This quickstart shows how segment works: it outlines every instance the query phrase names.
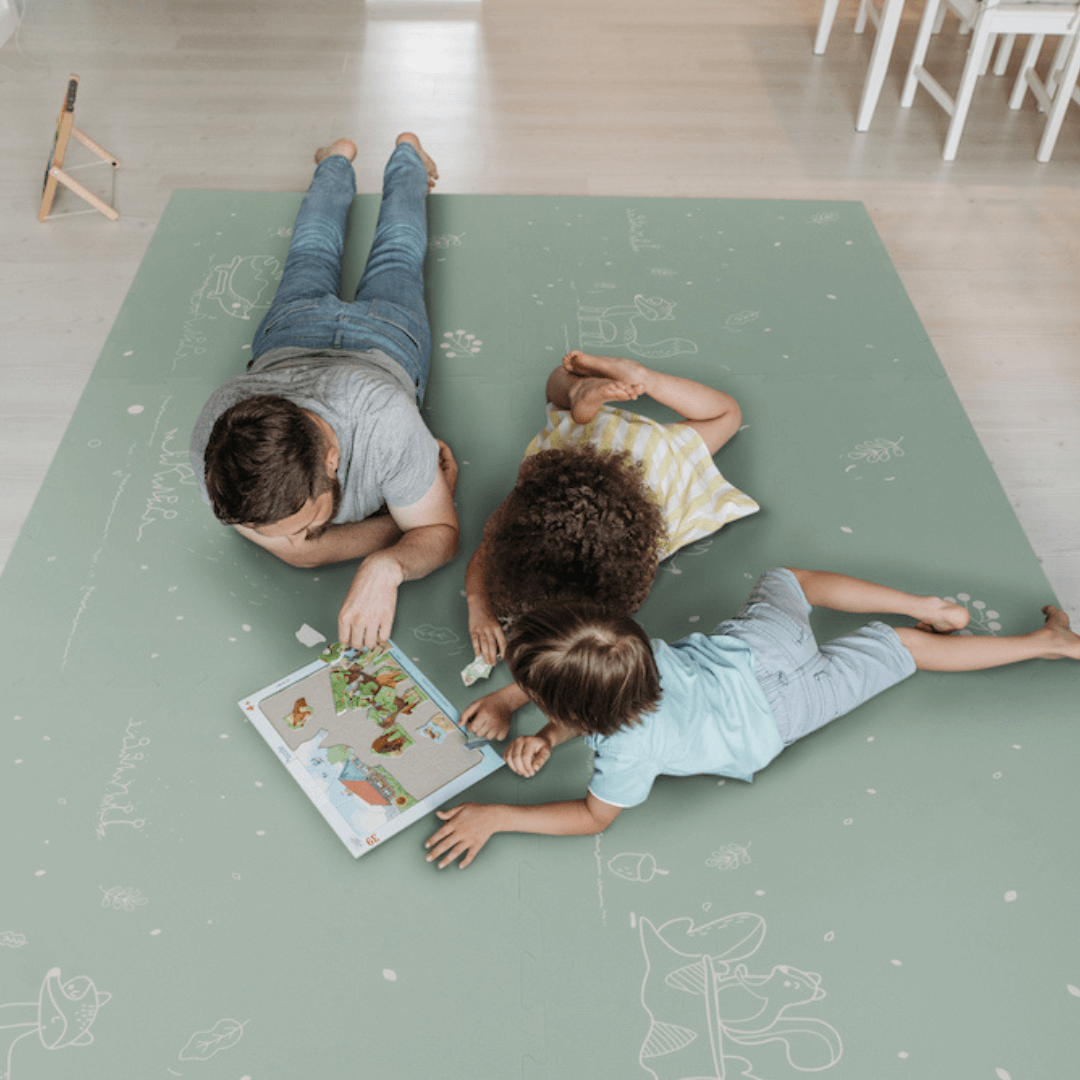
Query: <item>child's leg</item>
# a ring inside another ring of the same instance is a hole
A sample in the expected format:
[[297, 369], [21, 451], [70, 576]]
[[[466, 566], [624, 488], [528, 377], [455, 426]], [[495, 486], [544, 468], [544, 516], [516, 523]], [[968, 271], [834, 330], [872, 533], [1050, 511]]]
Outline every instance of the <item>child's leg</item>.
[[1027, 634], [1008, 637], [980, 636], [949, 636], [918, 628], [897, 628], [896, 632], [920, 670], [943, 671], [970, 671], [1003, 666], [1030, 659], [1049, 659], [1072, 658], [1080, 661], [1080, 636], [1071, 630], [1068, 615], [1053, 605], [1048, 605], [1042, 609], [1046, 617], [1045, 626]]
[[1009, 637], [975, 636], [951, 636], [967, 625], [969, 614], [962, 606], [931, 596], [919, 596], [836, 573], [791, 569], [811, 606], [856, 613], [889, 613], [906, 615], [919, 620], [919, 627], [898, 627], [895, 631], [920, 670], [955, 671], [981, 670], [1036, 658], [1080, 658], [1080, 636], [1071, 631], [1068, 616], [1053, 605], [1042, 608], [1047, 617], [1043, 628], [1028, 634]]
[[[735, 400], [726, 393], [692, 380], [655, 371], [636, 361], [623, 358], [597, 357], [575, 350], [564, 356], [563, 367], [569, 377], [566, 381], [559, 378], [557, 368], [549, 381], [549, 401], [564, 408], [552, 395], [553, 383], [565, 385], [575, 420], [582, 424], [591, 420], [605, 401], [635, 399], [643, 393], [676, 412], [701, 435], [712, 455], [735, 434], [741, 422], [741, 412]], [[619, 387], [630, 391], [620, 396], [606, 395], [610, 387]]]

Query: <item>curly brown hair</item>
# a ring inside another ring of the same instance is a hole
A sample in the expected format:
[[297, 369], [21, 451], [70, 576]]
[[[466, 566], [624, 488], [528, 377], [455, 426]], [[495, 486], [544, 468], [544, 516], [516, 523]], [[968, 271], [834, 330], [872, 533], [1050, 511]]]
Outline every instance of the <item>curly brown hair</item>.
[[514, 489], [488, 520], [484, 538], [484, 586], [496, 617], [511, 619], [541, 604], [564, 600], [587, 600], [630, 615], [642, 604], [655, 577], [665, 530], [660, 507], [646, 489], [642, 468], [625, 453], [602, 453], [589, 444], [542, 451], [523, 460]]

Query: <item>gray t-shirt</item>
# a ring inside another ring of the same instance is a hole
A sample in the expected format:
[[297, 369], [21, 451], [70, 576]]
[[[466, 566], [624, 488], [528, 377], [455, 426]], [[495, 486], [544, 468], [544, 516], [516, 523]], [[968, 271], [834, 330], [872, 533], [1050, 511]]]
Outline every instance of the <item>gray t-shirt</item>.
[[310, 352], [299, 349], [276, 349], [258, 358], [248, 372], [226, 380], [211, 396], [197, 420], [190, 443], [190, 459], [204, 499], [209, 504], [205, 483], [204, 451], [216, 420], [224, 411], [243, 400], [262, 394], [281, 396], [326, 420], [337, 436], [341, 454], [337, 474], [342, 487], [342, 501], [334, 523], [363, 520], [387, 505], [405, 508], [421, 499], [434, 483], [438, 466], [438, 445], [422, 420], [417, 406], [415, 387], [402, 367], [379, 350]]

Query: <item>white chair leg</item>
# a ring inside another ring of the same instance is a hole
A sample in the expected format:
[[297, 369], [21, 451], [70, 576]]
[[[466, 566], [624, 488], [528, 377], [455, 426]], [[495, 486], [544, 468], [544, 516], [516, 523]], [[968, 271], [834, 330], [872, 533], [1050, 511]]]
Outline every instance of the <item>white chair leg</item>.
[[861, 132], [868, 131], [886, 74], [903, 9], [903, 0], [885, 0], [871, 57], [870, 63], [857, 117], [856, 130]]
[[981, 58], [990, 38], [990, 33], [986, 28], [988, 20], [980, 19], [976, 22], [969, 51], [956, 96], [952, 119], [947, 133], [943, 157], [947, 161], [954, 160], [977, 80]]
[[994, 75], [1001, 76], [1006, 73], [1007, 68], [1015, 42], [1016, 37], [1016, 33], [1009, 33], [1001, 37], [999, 42], [997, 55], [994, 66]]
[[1066, 65], [1070, 50], [1073, 44], [1073, 39], [1068, 36], [1061, 36], [1055, 54], [1048, 73], [1046, 84], [1048, 92], [1053, 95], [1062, 71]]
[[1029, 85], [1028, 74], [1035, 66], [1044, 40], [1044, 35], [1032, 35], [1023, 57], [1014, 87], [1009, 100], [1009, 108], [1015, 110], [1021, 107]]
[[1036, 154], [1038, 162], [1044, 163], [1049, 162], [1068, 106], [1073, 99], [1073, 92], [1080, 77], [1080, 34], [1073, 36], [1071, 51], [1054, 95], [1053, 104], [1048, 113], [1046, 126]]
[[908, 109], [912, 104], [918, 84], [917, 72], [921, 69], [928, 47], [930, 38], [937, 18], [945, 13], [940, 0], [927, 0], [922, 19], [918, 31], [901, 97], [901, 106]]
[[824, 0], [824, 2], [813, 49], [814, 54], [820, 55], [825, 52], [838, 6], [839, 0]]
[[867, 21], [869, 0], [860, 0], [860, 2], [854, 27], [854, 33], [859, 34], [864, 33]]

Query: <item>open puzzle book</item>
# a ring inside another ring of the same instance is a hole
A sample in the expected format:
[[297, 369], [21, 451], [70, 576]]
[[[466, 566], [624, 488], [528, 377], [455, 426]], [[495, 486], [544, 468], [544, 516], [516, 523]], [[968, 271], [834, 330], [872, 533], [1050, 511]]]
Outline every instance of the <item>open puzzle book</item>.
[[503, 765], [502, 758], [493, 748], [458, 725], [459, 714], [391, 641], [389, 646], [360, 651], [334, 644], [323, 651], [319, 659], [240, 702], [241, 709], [278, 755], [330, 825], [356, 858], [414, 822]]

